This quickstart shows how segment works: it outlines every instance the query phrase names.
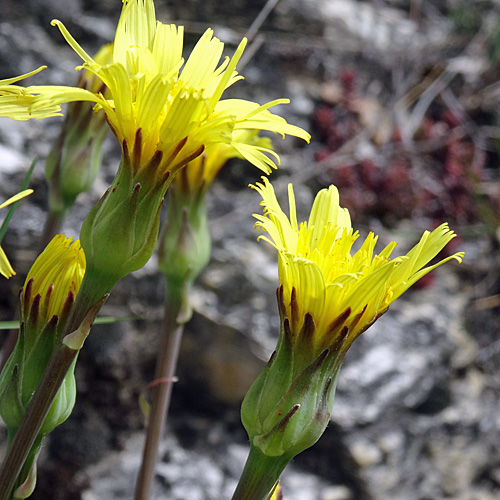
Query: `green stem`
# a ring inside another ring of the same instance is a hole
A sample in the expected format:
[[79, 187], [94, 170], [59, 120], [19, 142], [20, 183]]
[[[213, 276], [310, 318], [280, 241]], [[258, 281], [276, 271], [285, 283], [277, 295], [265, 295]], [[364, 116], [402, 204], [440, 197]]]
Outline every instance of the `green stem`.
[[59, 211], [49, 211], [44, 227], [42, 234], [39, 241], [39, 246], [38, 250], [40, 254], [56, 234], [59, 233], [66, 215], [66, 210], [62, 209]]
[[156, 384], [153, 389], [151, 410], [149, 415], [142, 460], [135, 491], [135, 500], [148, 500], [153, 479], [158, 450], [159, 442], [163, 435], [171, 398], [174, 379], [183, 331], [183, 323], [179, 321], [180, 314], [185, 303], [186, 293], [183, 286], [175, 286], [167, 281], [166, 289], [165, 316], [160, 349], [157, 360], [155, 375]]
[[[0, 500], [10, 500], [13, 489], [28, 455], [37, 437], [45, 419], [70, 367], [80, 351], [69, 348], [60, 342], [55, 348], [13, 440], [0, 467]], [[85, 276], [71, 313], [61, 338], [77, 329], [82, 323], [90, 309], [95, 306], [106, 293], [101, 283], [94, 274], [87, 269]]]
[[53, 353], [42, 378], [31, 400], [23, 419], [10, 447], [7, 452], [0, 470], [0, 500], [9, 500], [18, 476], [31, 449], [61, 385], [70, 367], [78, 352], [70, 349], [60, 343]]
[[263, 454], [259, 448], [252, 445], [244, 468], [235, 491], [231, 500], [265, 500], [286, 466], [291, 459], [285, 456], [271, 457]]
[[104, 277], [100, 271], [93, 268], [90, 263], [87, 263], [87, 267], [69, 319], [64, 332], [62, 338], [67, 334], [74, 331], [79, 327], [90, 310], [97, 304], [107, 295], [108, 295], [116, 283], [117, 279], [110, 277]]

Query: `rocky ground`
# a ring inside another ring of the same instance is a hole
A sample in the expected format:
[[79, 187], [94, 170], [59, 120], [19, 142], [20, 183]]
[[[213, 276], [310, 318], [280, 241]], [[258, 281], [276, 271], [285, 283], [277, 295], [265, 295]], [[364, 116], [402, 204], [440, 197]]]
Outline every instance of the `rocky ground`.
[[[500, 22], [494, 2], [483, 2], [484, 12], [460, 11], [460, 2], [316, 0], [281, 0], [258, 31], [256, 51], [242, 71], [246, 78], [231, 93], [261, 102], [289, 96], [293, 103], [279, 110], [291, 122], [313, 131], [313, 140], [307, 148], [295, 140], [275, 141], [283, 166], [273, 176], [279, 196], [285, 196], [287, 182], [294, 181], [299, 213], [305, 217], [317, 189], [336, 181], [360, 230], [380, 233], [382, 241], [399, 240], [402, 254], [436, 219], [447, 220], [460, 235], [458, 246], [467, 252], [462, 265], [447, 264], [421, 287], [410, 291], [351, 348], [342, 367], [331, 425], [316, 446], [297, 457], [282, 477], [285, 500], [495, 500], [500, 495], [500, 378], [498, 212], [499, 172], [496, 145], [499, 134], [493, 111], [498, 101], [498, 67], [494, 21]], [[274, 348], [279, 326], [275, 295], [277, 275], [275, 252], [256, 240], [251, 213], [260, 211], [258, 195], [246, 187], [260, 176], [254, 168], [237, 161], [228, 166], [211, 190], [208, 201], [214, 247], [210, 265], [199, 279], [193, 295], [194, 317], [186, 328], [168, 430], [157, 471], [154, 498], [178, 500], [229, 499], [247, 455], [247, 438], [239, 420], [239, 406], [246, 391]], [[144, 432], [138, 397], [152, 378], [163, 309], [162, 284], [153, 259], [144, 269], [120, 281], [102, 312], [108, 316], [138, 315], [140, 320], [95, 326], [76, 367], [79, 392], [73, 416], [52, 434], [42, 453], [35, 500], [107, 500], [131, 498]], [[4, 0], [0, 22], [0, 79], [47, 64], [50, 68], [36, 78], [39, 83], [71, 83], [77, 61], [49, 20], [61, 18], [90, 53], [112, 38], [121, 2], [67, 1], [19, 2]], [[22, 123], [0, 119], [0, 199], [15, 193], [34, 155], [40, 156], [31, 184], [36, 192], [19, 207], [2, 244], [19, 273], [14, 279], [0, 281], [0, 318], [12, 320], [22, 279], [34, 258], [45, 216], [47, 191], [43, 177], [43, 161], [58, 133], [59, 119]], [[182, 2], [156, 2], [158, 19], [186, 24], [188, 45], [210, 24], [232, 49], [264, 6], [264, 2], [235, 1], [231, 3], [189, 0]], [[81, 196], [64, 225], [65, 232], [76, 236], [85, 213], [110, 183], [120, 151], [111, 137], [105, 145], [104, 165], [92, 192]], [[466, 157], [474, 167], [477, 157], [483, 158], [481, 178], [471, 185], [460, 180], [472, 172], [456, 172]], [[445, 112], [462, 113], [458, 126]]]

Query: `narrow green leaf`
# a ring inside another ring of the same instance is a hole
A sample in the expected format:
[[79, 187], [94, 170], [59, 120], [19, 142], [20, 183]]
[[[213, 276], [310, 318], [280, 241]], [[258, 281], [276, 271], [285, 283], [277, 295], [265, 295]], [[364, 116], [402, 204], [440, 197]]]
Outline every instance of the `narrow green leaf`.
[[[132, 321], [136, 320], [143, 319], [142, 316], [136, 315], [135, 316], [117, 317], [103, 317], [97, 318], [94, 322], [94, 324], [109, 324], [121, 321]], [[18, 329], [19, 325], [19, 321], [0, 321], [0, 330]]]
[[[0, 228], [0, 244], [7, 230], [8, 225], [19, 203], [19, 200], [10, 206], [9, 210], [5, 219]], [[33, 160], [31, 165], [25, 177], [21, 186], [20, 191], [27, 189], [30, 179], [37, 161], [37, 156]]]

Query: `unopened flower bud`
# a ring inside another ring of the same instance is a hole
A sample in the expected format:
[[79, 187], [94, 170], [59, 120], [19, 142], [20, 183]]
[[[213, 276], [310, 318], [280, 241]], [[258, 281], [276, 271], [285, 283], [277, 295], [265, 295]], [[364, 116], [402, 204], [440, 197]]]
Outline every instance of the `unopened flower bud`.
[[[36, 388], [68, 317], [85, 272], [85, 257], [78, 241], [71, 243], [71, 238], [67, 238], [63, 235], [57, 235], [35, 261], [27, 277], [21, 295], [21, 313], [19, 339], [0, 376], [0, 414], [7, 425], [10, 438], [14, 435], [33, 393]], [[74, 378], [72, 371], [68, 376], [55, 401], [40, 433], [46, 434], [66, 419], [72, 410], [75, 396]]]
[[[80, 101], [69, 103], [59, 137], [53, 147], [46, 160], [45, 174], [49, 188], [49, 207], [52, 213], [59, 215], [63, 213], [72, 206], [77, 196], [90, 189], [100, 167], [102, 155], [102, 144], [109, 128], [103, 111], [95, 112], [91, 103]], [[81, 72], [77, 87], [96, 93], [107, 95], [108, 91], [100, 80], [86, 68]], [[111, 61], [113, 45], [108, 43], [99, 50], [94, 59], [104, 65]]]
[[82, 226], [80, 237], [87, 261], [87, 273], [92, 276], [93, 282], [102, 291], [101, 295], [108, 293], [117, 281], [128, 274], [143, 267], [152, 255], [157, 241], [159, 225], [159, 216], [163, 198], [168, 184], [168, 172], [163, 178], [157, 178], [156, 166], [162, 157], [161, 152], [154, 156], [149, 165], [139, 170], [133, 168], [133, 159], [129, 156], [127, 147], [125, 143], [121, 162], [113, 183], [95, 206], [91, 209]]
[[158, 258], [159, 269], [166, 277], [170, 281], [177, 284], [187, 283], [192, 284], [198, 275], [205, 267], [210, 259], [211, 241], [207, 219], [205, 196], [206, 191], [202, 185], [197, 189], [189, 189], [188, 176], [192, 174], [190, 169], [195, 169], [198, 163], [203, 164], [205, 157], [201, 156], [178, 173], [168, 192], [167, 199], [167, 210], [165, 218], [165, 224], [162, 230]]
[[[20, 327], [18, 340], [0, 375], [0, 414], [7, 426], [9, 444], [13, 439], [53, 352], [58, 344], [65, 325], [68, 319], [85, 272], [85, 257], [78, 241], [71, 244], [71, 238], [67, 238], [63, 235], [56, 235], [35, 262], [28, 275], [21, 293]], [[76, 393], [73, 364], [62, 384], [40, 430], [21, 474], [23, 483], [14, 498], [25, 498], [30, 495], [35, 485], [36, 471], [36, 459], [45, 436], [69, 417], [74, 405]]]

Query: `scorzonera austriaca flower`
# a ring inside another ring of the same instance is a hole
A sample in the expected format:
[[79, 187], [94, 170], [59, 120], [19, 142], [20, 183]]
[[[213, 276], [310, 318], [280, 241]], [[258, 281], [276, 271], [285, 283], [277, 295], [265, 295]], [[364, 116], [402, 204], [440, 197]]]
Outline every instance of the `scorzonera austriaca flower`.
[[[61, 340], [61, 336], [70, 315], [85, 272], [85, 257], [79, 243], [60, 234], [55, 236], [35, 261], [28, 274], [20, 298], [20, 326], [18, 340], [0, 375], [0, 414], [7, 426], [9, 446], [14, 438], [30, 402], [53, 352]], [[31, 494], [36, 482], [36, 460], [44, 439], [54, 428], [66, 420], [71, 413], [75, 402], [76, 392], [73, 362], [60, 387], [32, 447], [21, 473], [21, 483], [17, 498], [25, 498]]]
[[247, 470], [259, 470], [265, 494], [269, 491], [284, 467], [294, 456], [313, 445], [323, 433], [330, 419], [338, 374], [345, 354], [355, 339], [388, 310], [389, 305], [425, 274], [453, 258], [460, 262], [464, 254], [458, 252], [434, 264], [429, 264], [455, 235], [446, 224], [423, 234], [419, 242], [405, 255], [391, 258], [397, 242], [391, 242], [378, 253], [374, 253], [378, 237], [370, 232], [356, 252], [351, 249], [360, 234], [352, 229], [349, 211], [339, 206], [339, 194], [334, 185], [320, 191], [315, 198], [308, 221], [298, 223], [293, 188], [289, 185], [289, 216], [283, 211], [267, 178], [253, 187], [262, 197], [263, 215], [256, 214], [256, 228], [267, 233], [258, 237], [277, 248], [279, 276], [278, 303], [281, 320], [281, 331], [277, 346], [266, 367], [251, 387], [242, 404], [242, 421], [250, 437], [251, 447]]
[[55, 86], [32, 86], [26, 90], [39, 96], [32, 108], [60, 105], [65, 102], [84, 100], [94, 102], [96, 111], [105, 113], [111, 129], [122, 145], [122, 160], [113, 184], [89, 215], [82, 228], [81, 239], [86, 254], [90, 275], [94, 268], [107, 277], [104, 292], [119, 278], [143, 266], [150, 256], [156, 242], [161, 201], [176, 172], [213, 145], [224, 143], [267, 174], [279, 159], [272, 150], [252, 140], [247, 143], [241, 131], [265, 130], [283, 135], [294, 135], [308, 141], [310, 135], [300, 128], [289, 124], [281, 117], [270, 112], [269, 107], [289, 101], [281, 99], [262, 105], [241, 99], [221, 99], [224, 90], [241, 79], [235, 69], [247, 41], [241, 42], [233, 56], [220, 63], [224, 46], [209, 28], [200, 39], [185, 62], [182, 56], [184, 28], [156, 21], [153, 0], [125, 0], [114, 40], [112, 62], [102, 65], [89, 56], [58, 20], [53, 21], [70, 45], [84, 62], [82, 66], [102, 80], [109, 92], [109, 97], [78, 88]]

